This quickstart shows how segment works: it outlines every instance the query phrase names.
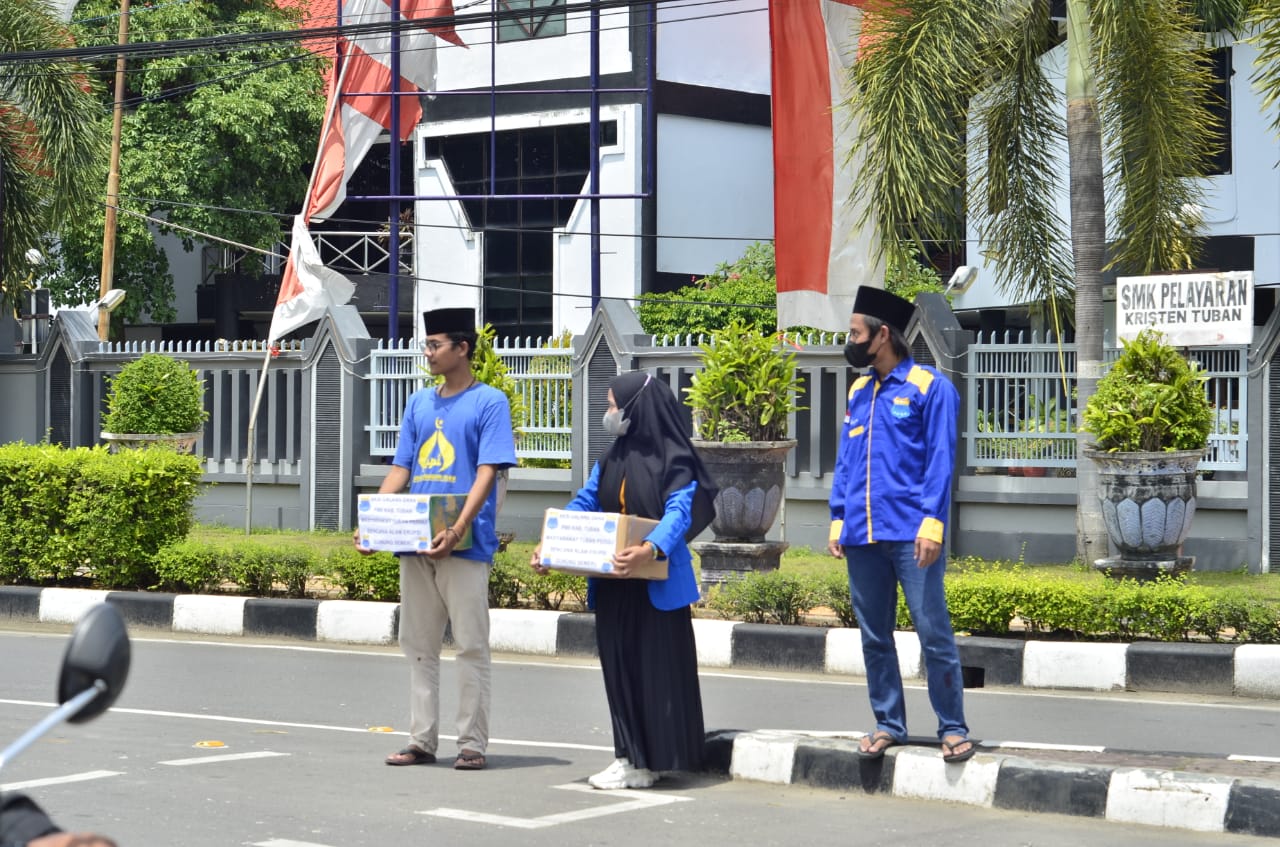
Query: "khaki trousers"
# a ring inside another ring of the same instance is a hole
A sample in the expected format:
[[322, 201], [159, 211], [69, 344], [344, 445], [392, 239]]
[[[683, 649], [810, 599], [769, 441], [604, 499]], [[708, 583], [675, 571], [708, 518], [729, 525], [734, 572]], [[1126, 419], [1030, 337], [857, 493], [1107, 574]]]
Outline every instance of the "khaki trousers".
[[437, 561], [420, 555], [400, 557], [400, 606], [399, 643], [410, 664], [410, 733], [413, 744], [435, 755], [439, 740], [439, 677], [440, 657], [446, 625], [451, 622], [459, 689], [457, 719], [458, 748], [484, 753], [488, 743], [491, 684], [488, 594], [489, 564], [451, 556]]

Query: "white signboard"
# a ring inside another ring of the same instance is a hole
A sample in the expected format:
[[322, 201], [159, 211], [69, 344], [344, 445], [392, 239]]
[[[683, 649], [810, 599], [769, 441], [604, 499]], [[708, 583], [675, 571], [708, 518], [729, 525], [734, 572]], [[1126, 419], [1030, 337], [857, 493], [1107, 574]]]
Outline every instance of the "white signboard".
[[[541, 564], [559, 570], [596, 576], [613, 576], [613, 555], [628, 546], [638, 544], [657, 525], [656, 521], [623, 514], [546, 509], [540, 545]], [[644, 579], [667, 579], [667, 562], [663, 560], [638, 565], [631, 570], [629, 577]]]
[[[455, 521], [465, 501], [465, 495], [448, 495], [402, 494], [359, 494], [358, 502], [359, 545], [362, 549], [403, 553], [422, 553], [430, 548], [432, 539]], [[470, 548], [472, 541], [471, 527], [469, 527], [454, 549], [459, 550]]]
[[544, 520], [541, 548], [542, 562], [545, 566], [605, 574], [611, 572], [613, 555], [623, 546], [619, 544], [620, 515], [611, 513], [547, 510]]
[[1175, 346], [1246, 345], [1252, 343], [1254, 304], [1253, 271], [1129, 277], [1118, 277], [1116, 288], [1116, 324], [1118, 337], [1130, 341], [1146, 328], [1164, 332], [1167, 341]]

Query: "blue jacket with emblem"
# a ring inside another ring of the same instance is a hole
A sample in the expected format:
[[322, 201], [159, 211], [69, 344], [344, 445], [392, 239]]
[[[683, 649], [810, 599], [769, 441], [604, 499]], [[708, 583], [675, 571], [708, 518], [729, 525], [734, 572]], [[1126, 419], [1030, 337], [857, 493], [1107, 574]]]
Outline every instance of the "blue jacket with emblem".
[[850, 390], [829, 502], [832, 521], [830, 538], [847, 547], [885, 541], [912, 541], [919, 536], [942, 543], [948, 517], [956, 447], [959, 395], [952, 383], [935, 368], [917, 364], [908, 357], [883, 379], [874, 371], [856, 379]]

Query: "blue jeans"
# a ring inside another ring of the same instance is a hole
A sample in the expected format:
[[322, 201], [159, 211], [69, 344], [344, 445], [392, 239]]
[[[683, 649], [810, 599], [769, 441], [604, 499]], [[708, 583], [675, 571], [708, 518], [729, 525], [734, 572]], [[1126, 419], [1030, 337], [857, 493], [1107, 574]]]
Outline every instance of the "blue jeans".
[[969, 735], [963, 712], [963, 684], [961, 668], [944, 592], [945, 556], [923, 569], [916, 567], [913, 542], [880, 542], [875, 544], [845, 547], [852, 601], [860, 627], [869, 698], [878, 728], [902, 742], [907, 738], [905, 700], [894, 639], [897, 584], [901, 585], [923, 652], [929, 697], [938, 719], [938, 737]]

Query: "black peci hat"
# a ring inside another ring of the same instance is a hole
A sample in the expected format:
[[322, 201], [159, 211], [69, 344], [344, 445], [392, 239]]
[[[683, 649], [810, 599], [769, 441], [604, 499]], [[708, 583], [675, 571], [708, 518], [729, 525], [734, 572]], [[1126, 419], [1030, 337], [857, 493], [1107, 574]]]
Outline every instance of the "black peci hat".
[[473, 308], [441, 308], [423, 313], [426, 335], [461, 333], [474, 333], [476, 329], [476, 314]]
[[857, 290], [852, 312], [875, 318], [896, 328], [904, 335], [915, 311], [914, 304], [883, 289], [862, 285]]

